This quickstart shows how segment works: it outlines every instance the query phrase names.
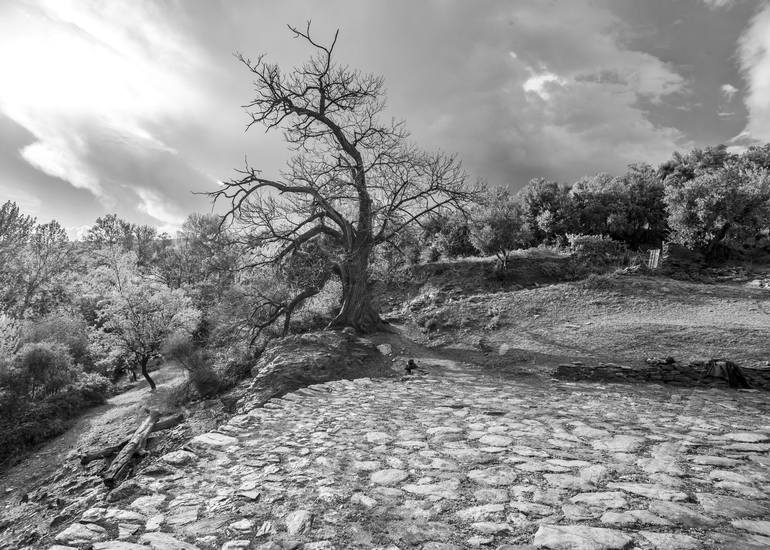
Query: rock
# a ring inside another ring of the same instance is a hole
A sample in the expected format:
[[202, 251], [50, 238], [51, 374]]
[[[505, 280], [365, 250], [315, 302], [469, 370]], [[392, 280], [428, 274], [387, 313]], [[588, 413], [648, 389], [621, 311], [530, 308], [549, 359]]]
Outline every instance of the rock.
[[655, 549], [668, 550], [695, 550], [702, 547], [702, 543], [698, 540], [690, 536], [682, 534], [666, 533], [660, 533], [648, 531], [641, 531], [638, 533], [653, 544]]
[[503, 489], [485, 488], [477, 489], [473, 494], [476, 501], [487, 503], [503, 503], [509, 501], [509, 496], [507, 491]]
[[406, 545], [419, 545], [430, 541], [437, 542], [445, 541], [451, 539], [455, 531], [452, 526], [441, 522], [409, 522], [392, 522], [386, 525], [386, 532], [390, 535], [393, 540], [398, 541]]
[[479, 444], [495, 447], [507, 447], [513, 443], [513, 439], [505, 436], [493, 434], [488, 434], [490, 435], [485, 435], [479, 439]]
[[622, 491], [652, 499], [672, 501], [687, 501], [689, 498], [687, 494], [682, 492], [669, 490], [659, 485], [635, 483], [610, 483], [606, 485], [610, 488], [617, 489]]
[[151, 550], [199, 550], [196, 546], [179, 540], [173, 536], [167, 533], [153, 532], [143, 534], [139, 539], [139, 543], [146, 546], [149, 546]]
[[739, 498], [708, 493], [696, 493], [695, 498], [708, 514], [717, 515], [731, 519], [735, 519], [747, 517], [766, 517], [770, 516], [770, 508], [763, 503]]
[[605, 450], [610, 452], [633, 453], [637, 452], [643, 445], [645, 441], [643, 437], [624, 435], [615, 435], [614, 437], [593, 442], [593, 447], [598, 450]]
[[627, 506], [627, 503], [622, 492], [597, 492], [593, 493], [581, 493], [570, 498], [570, 502], [577, 504], [584, 504], [591, 507], [595, 507], [603, 509], [612, 508], [622, 508]]
[[541, 504], [526, 502], [511, 502], [510, 507], [529, 516], [531, 515], [540, 516], [546, 516], [555, 513], [555, 511], [553, 507]]
[[716, 521], [683, 504], [666, 501], [653, 501], [648, 508], [651, 512], [669, 520], [676, 524], [680, 524], [692, 528], [703, 528], [715, 525]]
[[544, 477], [549, 485], [569, 490], [589, 491], [594, 488], [593, 484], [580, 477], [569, 474], [545, 474]]
[[409, 475], [406, 471], [399, 469], [385, 469], [373, 473], [371, 476], [371, 481], [373, 484], [390, 486], [395, 485], [407, 479]]
[[764, 536], [770, 537], [770, 521], [761, 520], [735, 520], [731, 522], [734, 527]]
[[130, 507], [143, 512], [152, 511], [157, 511], [166, 498], [166, 496], [161, 494], [145, 496], [135, 499], [130, 505]]
[[367, 432], [364, 437], [367, 442], [377, 444], [383, 444], [388, 443], [394, 439], [393, 436], [383, 432]]
[[236, 540], [225, 542], [221, 548], [221, 550], [246, 550], [250, 548], [251, 542], [245, 539], [240, 539]]
[[733, 466], [741, 463], [741, 461], [729, 458], [716, 456], [700, 455], [690, 456], [691, 461], [697, 464], [705, 465], [724, 466]]
[[377, 505], [377, 501], [374, 499], [362, 493], [354, 493], [349, 500], [353, 504], [357, 504], [366, 508], [371, 509]]
[[653, 514], [646, 510], [630, 510], [623, 512], [614, 512], [610, 511], [606, 512], [601, 516], [600, 521], [605, 524], [614, 525], [622, 525], [622, 526], [638, 524], [657, 525], [667, 526], [672, 523]]
[[462, 509], [455, 512], [456, 517], [462, 521], [473, 521], [477, 522], [485, 520], [489, 518], [501, 515], [504, 510], [504, 506], [501, 504], [486, 504]]
[[449, 480], [447, 481], [438, 483], [414, 484], [409, 484], [402, 487], [403, 490], [410, 493], [423, 496], [431, 496], [442, 499], [448, 499], [452, 500], [461, 498], [457, 490], [459, 483], [455, 480]]
[[502, 466], [498, 466], [485, 469], [479, 469], [468, 472], [468, 478], [475, 482], [480, 484], [493, 486], [510, 485], [516, 480], [517, 474], [509, 468]]
[[770, 440], [770, 438], [767, 434], [755, 432], [734, 432], [723, 435], [723, 437], [729, 440], [744, 443], [761, 443]]
[[205, 447], [218, 447], [229, 446], [237, 444], [238, 440], [237, 438], [216, 432], [208, 432], [194, 437], [190, 442], [191, 445]]
[[537, 548], [546, 548], [552, 550], [622, 550], [633, 546], [633, 540], [622, 532], [613, 529], [589, 527], [576, 525], [541, 525], [535, 534], [533, 544]]
[[287, 531], [290, 536], [294, 536], [302, 534], [310, 530], [312, 526], [313, 516], [308, 510], [296, 510], [288, 514], [284, 520], [286, 525]]
[[146, 489], [135, 480], [129, 480], [124, 482], [109, 493], [107, 501], [114, 502], [139, 494], [146, 493]]
[[228, 526], [231, 528], [238, 531], [250, 531], [253, 527], [253, 522], [245, 518], [240, 520], [232, 523]]
[[107, 531], [102, 527], [96, 524], [88, 523], [79, 523], [75, 522], [55, 537], [56, 542], [61, 542], [65, 544], [73, 544], [78, 545], [92, 543], [105, 540], [109, 538]]
[[492, 535], [510, 531], [512, 530], [511, 526], [505, 523], [483, 522], [477, 522], [470, 525], [473, 529], [482, 533]]
[[148, 550], [148, 547], [134, 543], [122, 541], [111, 541], [93, 543], [92, 550]]
[[197, 455], [191, 452], [183, 450], [178, 450], [161, 456], [161, 460], [169, 464], [176, 466], [181, 466], [190, 462], [192, 462], [198, 459]]

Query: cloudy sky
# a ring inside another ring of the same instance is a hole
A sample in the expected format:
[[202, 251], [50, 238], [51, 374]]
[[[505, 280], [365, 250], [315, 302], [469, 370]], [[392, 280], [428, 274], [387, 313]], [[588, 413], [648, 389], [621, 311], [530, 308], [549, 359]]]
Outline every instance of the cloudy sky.
[[287, 31], [285, 24], [303, 25], [309, 18], [318, 37], [329, 37], [340, 28], [339, 61], [386, 77], [389, 114], [406, 120], [415, 140], [425, 148], [458, 152], [472, 176], [517, 189], [537, 175], [568, 182], [598, 171], [619, 172], [630, 162], [660, 163], [675, 151], [724, 142], [739, 147], [770, 140], [770, 3], [759, 0], [430, 0], [332, 1], [198, 0], [4, 0], [0, 3], [0, 202], [11, 199], [43, 222], [55, 217], [74, 234], [103, 213], [114, 212], [131, 221], [174, 230], [189, 212], [210, 210], [208, 200], [191, 192], [211, 190], [243, 163], [244, 154], [267, 175], [277, 174], [286, 156], [279, 138], [254, 128], [245, 134], [246, 117], [241, 107], [251, 96], [249, 73], [232, 57], [235, 51], [253, 57], [262, 52], [287, 67], [303, 62], [309, 51]]

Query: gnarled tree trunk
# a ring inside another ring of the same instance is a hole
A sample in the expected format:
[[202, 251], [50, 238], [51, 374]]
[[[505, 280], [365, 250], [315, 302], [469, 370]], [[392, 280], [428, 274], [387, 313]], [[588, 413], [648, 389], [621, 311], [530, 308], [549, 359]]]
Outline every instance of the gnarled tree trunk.
[[370, 247], [360, 247], [352, 256], [348, 262], [340, 265], [340, 276], [342, 284], [342, 302], [340, 310], [329, 326], [333, 328], [351, 327], [362, 333], [369, 333], [386, 329], [386, 325], [382, 320], [372, 303], [371, 291], [367, 277]]
[[154, 381], [150, 376], [148, 372], [148, 364], [150, 357], [148, 356], [143, 356], [140, 362], [140, 365], [142, 374], [147, 381], [150, 387], [150, 391], [155, 391], [156, 385]]

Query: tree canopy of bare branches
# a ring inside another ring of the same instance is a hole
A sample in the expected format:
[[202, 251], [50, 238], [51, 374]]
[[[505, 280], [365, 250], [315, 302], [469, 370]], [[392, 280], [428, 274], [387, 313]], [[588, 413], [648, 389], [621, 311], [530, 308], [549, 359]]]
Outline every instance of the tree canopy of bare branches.
[[375, 331], [383, 325], [372, 304], [367, 272], [373, 248], [390, 241], [409, 224], [420, 224], [429, 214], [464, 208], [475, 192], [466, 185], [467, 178], [456, 156], [419, 150], [410, 140], [403, 122], [382, 117], [385, 108], [383, 78], [336, 64], [334, 57], [339, 31], [328, 45], [315, 40], [309, 22], [304, 30], [289, 26], [295, 38], [305, 41], [314, 52], [308, 61], [287, 73], [261, 56], [254, 60], [237, 55], [253, 76], [255, 96], [245, 107], [251, 119], [249, 126], [264, 126], [266, 131], [281, 130], [293, 153], [284, 171], [276, 177], [268, 177], [248, 164], [210, 196], [227, 202], [226, 218], [251, 234], [254, 265], [278, 265], [311, 244], [322, 249], [329, 260], [325, 270], [278, 309], [273, 322], [283, 313], [289, 316], [298, 302], [318, 292], [331, 277], [338, 276], [342, 284], [342, 304], [331, 327], [352, 327], [363, 332]]

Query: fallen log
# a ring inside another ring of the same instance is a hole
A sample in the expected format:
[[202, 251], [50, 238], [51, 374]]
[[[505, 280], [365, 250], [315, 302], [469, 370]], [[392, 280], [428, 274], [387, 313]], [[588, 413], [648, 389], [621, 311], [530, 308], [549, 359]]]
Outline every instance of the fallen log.
[[[129, 437], [114, 445], [85, 452], [80, 457], [80, 461], [81, 465], [86, 465], [96, 460], [107, 458], [117, 454], [129, 441]], [[184, 420], [184, 414], [177, 414], [160, 420], [153, 426], [150, 433], [152, 433], [176, 426]]]
[[108, 487], [112, 488], [125, 477], [128, 475], [132, 462], [135, 453], [143, 450], [147, 438], [158, 421], [159, 415], [159, 411], [153, 410], [141, 425], [137, 429], [129, 440], [123, 447], [103, 475], [103, 481]]

